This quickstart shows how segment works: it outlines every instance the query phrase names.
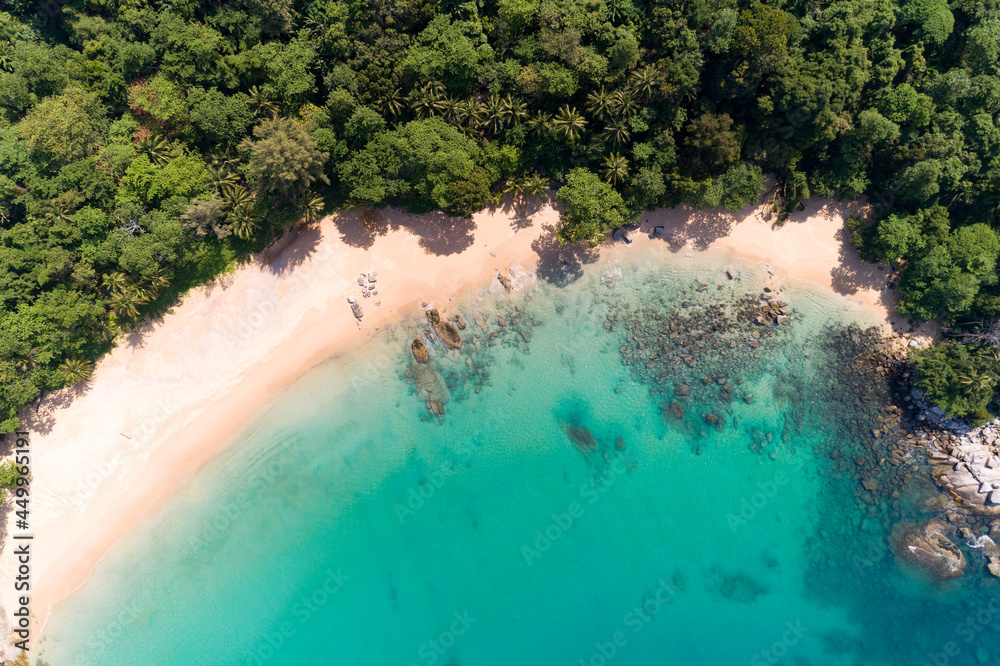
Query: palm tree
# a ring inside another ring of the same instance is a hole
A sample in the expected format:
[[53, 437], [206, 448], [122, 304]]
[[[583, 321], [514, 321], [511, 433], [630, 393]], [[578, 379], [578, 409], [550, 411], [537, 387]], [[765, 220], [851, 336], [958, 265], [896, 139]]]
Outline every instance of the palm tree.
[[120, 318], [133, 319], [139, 315], [138, 307], [148, 302], [144, 293], [137, 289], [129, 287], [121, 291], [114, 293], [110, 302], [112, 310]]
[[68, 385], [72, 385], [88, 380], [92, 374], [94, 369], [93, 363], [88, 359], [77, 357], [66, 359], [58, 366], [58, 370]]
[[392, 117], [397, 116], [402, 113], [404, 106], [404, 99], [399, 89], [397, 88], [387, 94], [379, 100], [378, 105], [383, 114]]
[[638, 95], [640, 99], [647, 101], [651, 99], [656, 91], [660, 76], [660, 70], [654, 65], [649, 65], [640, 70], [633, 72], [631, 78], [631, 88], [634, 93]]
[[628, 142], [630, 138], [630, 133], [624, 122], [613, 122], [608, 124], [602, 132], [601, 137], [606, 142], [616, 146]]
[[271, 117], [278, 113], [278, 107], [272, 100], [268, 93], [254, 85], [249, 89], [248, 94], [251, 106], [254, 110], [256, 117]]
[[638, 110], [638, 103], [635, 96], [631, 91], [619, 90], [614, 93], [612, 97], [611, 106], [612, 112], [618, 117], [623, 119], [634, 115]]
[[243, 207], [249, 208], [252, 202], [253, 198], [252, 194], [243, 186], [239, 184], [234, 184], [224, 188], [222, 192], [222, 198], [231, 211]]
[[442, 84], [436, 81], [432, 81], [417, 89], [412, 93], [411, 106], [418, 118], [428, 118], [436, 115], [436, 104], [445, 95], [445, 90]]
[[9, 41], [0, 42], [0, 71], [11, 71], [14, 51], [13, 46]]
[[504, 128], [510, 115], [511, 111], [507, 100], [496, 95], [490, 95], [482, 106], [483, 112], [483, 123], [486, 129], [495, 134]]
[[980, 374], [976, 369], [970, 369], [969, 373], [960, 373], [956, 374], [956, 380], [965, 387], [967, 393], [972, 394], [995, 390], [999, 378], [989, 373]]
[[581, 136], [586, 127], [586, 120], [582, 114], [574, 107], [568, 105], [564, 105], [559, 110], [552, 122], [553, 127], [567, 139], [573, 141]]
[[254, 218], [250, 209], [249, 205], [240, 205], [233, 210], [229, 217], [230, 226], [234, 235], [241, 239], [246, 240], [253, 234], [257, 227], [257, 222]]
[[15, 361], [15, 367], [20, 372], [26, 374], [38, 366], [38, 350], [33, 348]]
[[155, 272], [146, 278], [145, 279], [150, 291], [154, 293], [157, 293], [168, 286], [170, 282], [170, 278], [168, 277], [167, 273], [163, 267], [158, 267]]
[[527, 178], [523, 181], [522, 189], [525, 194], [534, 197], [542, 197], [548, 192], [549, 186], [549, 180], [539, 174], [535, 173]]
[[593, 91], [588, 95], [585, 109], [593, 116], [597, 119], [602, 120], [611, 112], [613, 95], [607, 92], [603, 86], [599, 90]]
[[220, 192], [229, 187], [237, 185], [239, 181], [238, 175], [227, 165], [208, 164], [207, 171], [209, 175], [209, 183], [215, 191]]
[[462, 110], [462, 100], [451, 96], [447, 96], [440, 99], [436, 104], [436, 108], [446, 122], [456, 125], [461, 124]]
[[155, 138], [153, 137], [147, 137], [142, 139], [139, 147], [141, 152], [147, 155], [149, 159], [154, 165], [161, 166], [165, 164], [169, 161], [169, 150], [170, 146], [166, 139], [162, 137]]
[[105, 288], [111, 293], [124, 291], [128, 284], [128, 278], [123, 272], [115, 271], [104, 276], [102, 280]]
[[461, 123], [466, 127], [471, 129], [478, 125], [481, 120], [482, 114], [482, 105], [474, 98], [470, 98], [460, 103], [459, 109], [459, 118]]
[[322, 197], [317, 195], [312, 197], [304, 206], [303, 215], [305, 221], [311, 223], [321, 218], [325, 208], [325, 203]]
[[551, 129], [552, 115], [541, 111], [537, 111], [535, 115], [529, 118], [526, 122], [530, 135], [531, 134], [537, 138], [541, 138], [547, 135]]
[[618, 153], [611, 153], [602, 161], [602, 174], [605, 179], [614, 186], [625, 180], [629, 172], [629, 166], [628, 161], [625, 157]]
[[529, 110], [526, 103], [507, 94], [504, 99], [510, 112], [511, 119], [516, 122], [525, 120], [529, 115]]

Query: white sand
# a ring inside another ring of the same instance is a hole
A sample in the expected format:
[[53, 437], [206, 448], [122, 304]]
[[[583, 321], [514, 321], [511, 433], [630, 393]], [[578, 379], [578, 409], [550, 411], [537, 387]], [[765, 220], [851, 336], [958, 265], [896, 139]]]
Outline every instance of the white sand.
[[[530, 269], [539, 261], [538, 251], [552, 250], [551, 233], [559, 214], [546, 204], [526, 219], [522, 211], [503, 210], [478, 214], [474, 225], [440, 216], [413, 217], [394, 212], [368, 212], [367, 225], [360, 214], [342, 214], [287, 236], [267, 253], [213, 284], [193, 291], [169, 314], [129, 337], [99, 363], [93, 378], [83, 392], [65, 391], [46, 398], [37, 411], [30, 407], [22, 416], [31, 435], [33, 485], [31, 507], [33, 641], [52, 606], [80, 586], [114, 542], [170, 497], [171, 491], [225, 447], [247, 418], [284, 387], [327, 358], [367, 339], [377, 325], [406, 316], [425, 301], [441, 304], [460, 291], [492, 280], [495, 270], [519, 263]], [[669, 241], [682, 251], [712, 246], [767, 265], [781, 277], [811, 280], [866, 305], [886, 321], [892, 300], [885, 287], [886, 274], [860, 261], [841, 233], [848, 206], [813, 200], [806, 211], [773, 230], [762, 207], [733, 215], [718, 211], [663, 210], [643, 216], [643, 229], [632, 234], [637, 246]], [[9, 615], [14, 606], [13, 514], [0, 560], [0, 601]], [[377, 270], [379, 295], [360, 299], [358, 276]], [[362, 328], [358, 328], [345, 298], [354, 295], [365, 310]], [[645, 234], [656, 225], [666, 226], [664, 240], [649, 240]]]

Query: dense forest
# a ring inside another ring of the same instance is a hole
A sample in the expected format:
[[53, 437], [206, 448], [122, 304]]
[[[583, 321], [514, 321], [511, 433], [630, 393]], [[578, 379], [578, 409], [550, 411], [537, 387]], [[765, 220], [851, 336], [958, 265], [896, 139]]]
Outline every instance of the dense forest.
[[685, 203], [736, 210], [759, 199], [768, 173], [777, 177], [775, 206], [786, 215], [806, 196], [869, 197], [877, 205], [874, 219], [850, 221], [853, 241], [866, 258], [898, 267], [902, 314], [949, 326], [950, 340], [915, 356], [921, 386], [951, 414], [984, 419], [1000, 378], [997, 263], [1000, 198], [1000, 0], [873, 0], [737, 2], [733, 0], [132, 0], [2, 0], [0, 18], [0, 431], [14, 429], [18, 411], [41, 393], [81, 381], [117, 337], [194, 285], [210, 279], [302, 218], [314, 219], [336, 205], [392, 206], [466, 216], [507, 194], [540, 198], [553, 189], [563, 206], [561, 240], [594, 242], [644, 209]]

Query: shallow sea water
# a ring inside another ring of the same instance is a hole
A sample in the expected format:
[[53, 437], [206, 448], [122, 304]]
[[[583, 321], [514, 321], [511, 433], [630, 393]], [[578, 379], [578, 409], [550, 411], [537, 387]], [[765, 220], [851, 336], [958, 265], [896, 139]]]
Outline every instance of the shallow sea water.
[[[169, 504], [116, 545], [83, 588], [53, 610], [37, 655], [40, 663], [60, 665], [303, 664], [493, 666], [516, 664], [734, 665], [997, 664], [1000, 640], [981, 612], [997, 592], [971, 563], [968, 578], [947, 588], [922, 582], [898, 568], [886, 546], [885, 529], [893, 520], [914, 518], [925, 488], [918, 473], [898, 494], [863, 503], [846, 463], [888, 401], [889, 389], [872, 379], [862, 402], [848, 384], [855, 347], [832, 345], [865, 319], [841, 300], [806, 288], [789, 288], [776, 296], [788, 302], [791, 320], [775, 328], [746, 322], [678, 348], [669, 323], [702, 332], [734, 320], [738, 304], [759, 306], [760, 276], [747, 265], [738, 280], [727, 280], [716, 257], [639, 259], [621, 265], [604, 259], [562, 288], [524, 277], [518, 294], [482, 293], [463, 303], [437, 304], [465, 316], [464, 349], [450, 352], [430, 341], [433, 359], [447, 390], [444, 418], [430, 416], [413, 383], [409, 341], [427, 327], [418, 319], [381, 332], [365, 348], [319, 367], [271, 401], [226, 453], [183, 486]], [[568, 434], [582, 427], [592, 433], [594, 450], [583, 451]], [[488, 332], [476, 324], [476, 311], [488, 322]]]

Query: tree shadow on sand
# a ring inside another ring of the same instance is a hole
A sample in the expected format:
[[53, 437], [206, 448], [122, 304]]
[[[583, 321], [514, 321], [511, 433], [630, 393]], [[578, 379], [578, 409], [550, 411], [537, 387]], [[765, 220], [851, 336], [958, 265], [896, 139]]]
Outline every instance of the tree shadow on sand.
[[583, 274], [583, 265], [593, 263], [598, 259], [599, 255], [597, 248], [592, 248], [584, 243], [561, 245], [557, 237], [557, 227], [553, 225], [546, 225], [542, 234], [530, 245], [539, 257], [535, 275], [553, 284], [563, 286], [575, 281]]
[[434, 212], [418, 215], [409, 214], [393, 208], [378, 209], [370, 208], [358, 210], [349, 210], [336, 213], [332, 219], [344, 242], [353, 247], [368, 249], [373, 245], [377, 237], [393, 230], [403, 229], [419, 237], [418, 245], [429, 253], [442, 256], [460, 253], [473, 244], [476, 224], [472, 219], [452, 217], [440, 212]]
[[705, 249], [715, 241], [730, 234], [737, 221], [737, 217], [727, 211], [716, 209], [710, 210], [692, 209], [686, 205], [671, 209], [666, 208], [645, 212], [639, 217], [640, 224], [638, 231], [651, 237], [660, 238], [667, 243], [672, 252], [677, 252], [691, 244], [698, 249]]
[[262, 266], [266, 267], [270, 272], [281, 275], [290, 272], [307, 260], [317, 249], [321, 240], [320, 226], [316, 223], [307, 224], [302, 223], [295, 226], [287, 232], [286, 236], [270, 246], [261, 254], [259, 260]]
[[93, 385], [89, 379], [71, 387], [67, 387], [55, 392], [43, 392], [31, 403], [21, 410], [18, 416], [21, 422], [21, 429], [33, 434], [49, 434], [56, 422], [57, 413], [61, 410], [67, 408], [77, 399], [82, 397], [88, 393]]

